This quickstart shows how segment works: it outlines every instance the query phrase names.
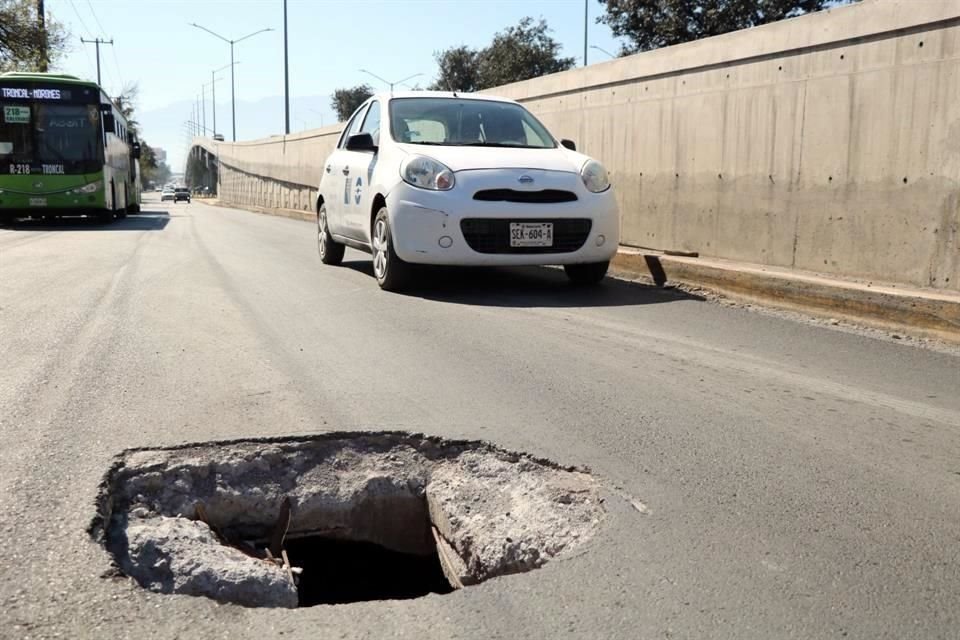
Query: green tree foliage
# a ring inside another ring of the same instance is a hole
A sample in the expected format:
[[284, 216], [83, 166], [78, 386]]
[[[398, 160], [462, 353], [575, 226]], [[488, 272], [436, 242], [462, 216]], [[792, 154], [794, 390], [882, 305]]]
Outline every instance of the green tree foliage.
[[127, 128], [141, 144], [140, 168], [141, 172], [141, 180], [144, 185], [159, 185], [164, 184], [168, 181], [172, 171], [165, 161], [159, 161], [154, 150], [145, 140], [141, 139], [140, 125], [136, 117], [136, 105], [139, 95], [139, 87], [137, 83], [126, 84], [118, 96], [114, 97], [114, 102], [127, 121]]
[[435, 54], [439, 69], [437, 80], [431, 87], [436, 90], [446, 90], [470, 92], [507, 84], [569, 69], [575, 65], [575, 59], [571, 57], [559, 57], [561, 46], [549, 35], [550, 31], [545, 20], [536, 21], [526, 16], [516, 25], [496, 33], [490, 45], [480, 50], [475, 50], [465, 46], [455, 47]]
[[159, 186], [167, 183], [172, 175], [172, 171], [167, 163], [158, 159], [155, 151], [145, 140], [141, 140], [141, 156], [140, 160], [141, 178], [142, 184], [147, 185]]
[[839, 4], [845, 4], [856, 0], [597, 0], [605, 6], [605, 13], [596, 20], [608, 25], [615, 36], [626, 38], [630, 41], [621, 49], [621, 55], [650, 50], [777, 21]]
[[54, 65], [66, 50], [67, 34], [62, 25], [51, 17], [48, 12], [46, 17], [45, 30], [41, 30], [38, 21], [36, 0], [0, 0], [0, 72], [13, 71], [38, 71], [41, 67], [41, 60], [44, 50], [50, 66]]
[[562, 47], [548, 34], [550, 30], [544, 20], [535, 23], [531, 17], [525, 17], [517, 25], [495, 34], [491, 45], [479, 52], [479, 72], [481, 88], [487, 88], [520, 81], [566, 70], [574, 67], [575, 57], [560, 58], [558, 55]]
[[438, 79], [430, 88], [434, 90], [472, 92], [480, 89], [479, 64], [479, 55], [477, 51], [466, 46], [458, 46], [435, 54], [435, 58], [439, 67]]
[[139, 137], [140, 130], [139, 123], [135, 118], [136, 103], [139, 97], [139, 87], [137, 83], [129, 83], [123, 87], [120, 94], [113, 99], [115, 105], [120, 110], [127, 122], [127, 127], [135, 136]]
[[361, 104], [373, 94], [372, 88], [366, 84], [362, 84], [349, 88], [336, 89], [331, 100], [331, 106], [337, 114], [339, 121], [346, 121]]

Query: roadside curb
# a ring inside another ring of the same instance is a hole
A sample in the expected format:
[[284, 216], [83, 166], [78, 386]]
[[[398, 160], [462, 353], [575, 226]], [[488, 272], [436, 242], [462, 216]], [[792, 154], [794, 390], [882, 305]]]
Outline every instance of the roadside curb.
[[265, 215], [269, 215], [307, 221], [314, 221], [316, 217], [316, 212], [304, 211], [293, 209], [289, 209], [269, 207], [261, 207], [224, 201], [216, 199], [202, 201], [207, 205], [225, 208], [232, 208], [244, 210]]
[[828, 318], [841, 319], [872, 327], [921, 337], [938, 339], [953, 343], [960, 343], [960, 294], [883, 286], [833, 279], [817, 275], [727, 262], [665, 255], [657, 253], [621, 249], [611, 263], [612, 271], [649, 280], [660, 287], [669, 284], [692, 285], [736, 299]]
[[[960, 294], [948, 292], [866, 284], [795, 271], [724, 261], [666, 255], [658, 252], [636, 250], [622, 247], [611, 262], [611, 272], [631, 278], [639, 278], [660, 286], [677, 284], [697, 287], [738, 300], [833, 319], [839, 319], [879, 329], [960, 344]], [[314, 221], [314, 213], [297, 210], [260, 207], [214, 200], [204, 202], [212, 206], [236, 208], [258, 213], [308, 221]]]

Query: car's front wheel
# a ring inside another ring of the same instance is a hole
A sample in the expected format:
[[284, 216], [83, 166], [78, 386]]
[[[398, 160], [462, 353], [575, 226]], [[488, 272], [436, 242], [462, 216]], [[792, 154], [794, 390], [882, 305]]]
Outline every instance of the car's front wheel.
[[317, 219], [318, 247], [318, 252], [321, 260], [324, 264], [333, 265], [340, 265], [344, 256], [345, 246], [335, 241], [332, 237], [329, 230], [325, 205], [321, 205], [318, 210]]
[[394, 250], [392, 234], [389, 221], [388, 211], [386, 207], [382, 207], [377, 214], [373, 226], [371, 244], [374, 274], [380, 288], [389, 291], [397, 291], [403, 288], [409, 277], [409, 265], [398, 257]]
[[603, 280], [607, 272], [609, 265], [609, 261], [602, 262], [564, 265], [564, 269], [568, 277], [572, 283], [580, 285], [591, 285], [596, 284]]

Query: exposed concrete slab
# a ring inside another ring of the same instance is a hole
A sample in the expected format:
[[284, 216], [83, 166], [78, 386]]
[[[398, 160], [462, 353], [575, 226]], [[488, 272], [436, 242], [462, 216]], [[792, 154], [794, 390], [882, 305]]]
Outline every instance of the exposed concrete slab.
[[432, 527], [440, 532], [445, 559], [441, 563], [454, 586], [474, 584], [493, 577], [529, 571], [582, 545], [596, 534], [605, 515], [598, 482], [585, 473], [479, 442], [450, 441], [401, 433], [345, 433], [306, 438], [212, 443], [177, 448], [132, 451], [120, 456], [101, 487], [100, 512], [90, 530], [107, 547], [123, 572], [151, 591], [204, 596], [248, 606], [297, 607], [297, 592], [292, 575], [256, 550], [271, 537], [282, 504], [293, 504], [287, 536], [370, 542], [396, 552], [425, 556], [438, 553]]

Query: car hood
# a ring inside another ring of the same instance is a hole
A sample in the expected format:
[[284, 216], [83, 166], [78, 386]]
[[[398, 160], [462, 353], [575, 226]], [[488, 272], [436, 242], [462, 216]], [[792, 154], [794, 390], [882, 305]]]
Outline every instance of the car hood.
[[492, 169], [534, 169], [578, 173], [587, 157], [562, 147], [551, 149], [524, 149], [497, 147], [466, 147], [419, 145], [415, 144], [400, 144], [399, 146], [405, 153], [427, 156], [444, 164], [455, 172], [471, 170]]

